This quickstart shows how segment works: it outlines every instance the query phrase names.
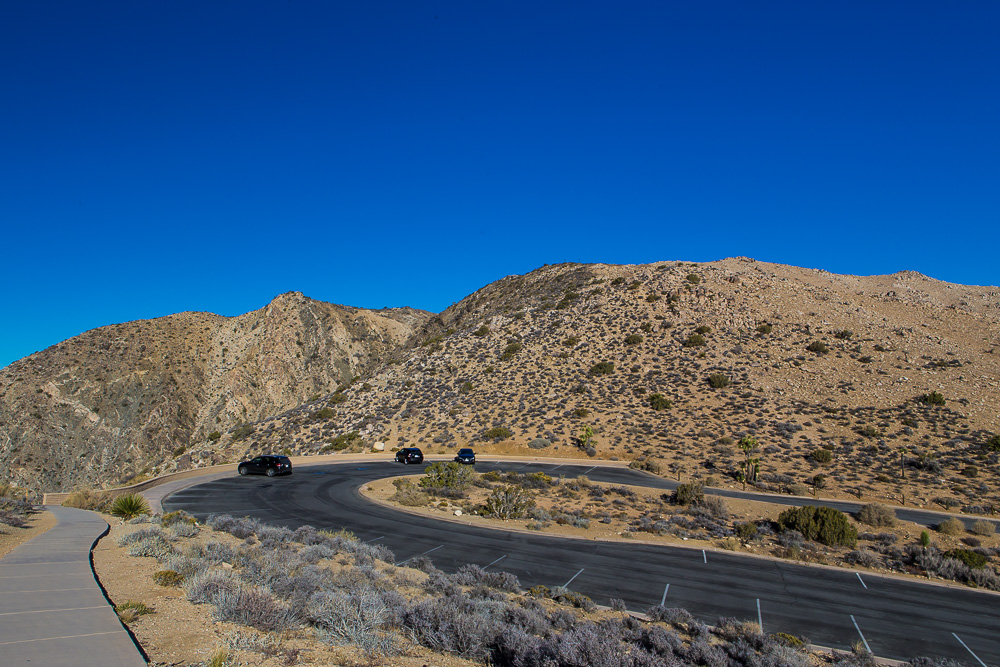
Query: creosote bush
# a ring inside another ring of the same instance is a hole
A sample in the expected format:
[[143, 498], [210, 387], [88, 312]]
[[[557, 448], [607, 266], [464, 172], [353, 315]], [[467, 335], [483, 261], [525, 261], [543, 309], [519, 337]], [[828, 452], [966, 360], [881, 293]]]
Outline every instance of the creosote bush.
[[951, 536], [955, 536], [962, 535], [965, 531], [965, 525], [960, 519], [954, 518], [950, 518], [941, 522], [936, 526], [936, 530], [940, 533]]
[[830, 351], [827, 345], [821, 341], [812, 341], [805, 349], [809, 351], [818, 354], [826, 354]]
[[857, 543], [857, 530], [852, 526], [844, 513], [832, 508], [807, 505], [803, 507], [792, 508], [781, 513], [778, 519], [779, 526], [784, 530], [794, 530], [800, 533], [807, 539], [818, 541], [829, 546], [836, 546], [840, 545], [852, 547]]
[[647, 400], [648, 400], [651, 408], [657, 411], [666, 410], [672, 408], [672, 403], [669, 399], [658, 393], [654, 393], [649, 396]]
[[995, 524], [990, 521], [981, 519], [975, 521], [969, 529], [973, 534], [981, 536], [987, 536], [992, 535], [995, 531]]
[[699, 481], [679, 485], [673, 493], [671, 497], [673, 503], [686, 506], [703, 501], [705, 497], [704, 490], [704, 483]]
[[895, 511], [890, 507], [877, 503], [871, 503], [862, 507], [857, 514], [857, 520], [865, 524], [876, 527], [890, 527], [896, 525], [896, 520]]
[[419, 480], [420, 487], [431, 490], [433, 492], [448, 490], [460, 492], [471, 486], [474, 475], [473, 469], [454, 461], [448, 462], [435, 462], [426, 468], [424, 477]]
[[761, 334], [770, 334], [772, 331], [772, 325], [766, 323], [762, 323], [756, 327], [756, 331]]
[[708, 381], [711, 387], [718, 389], [727, 387], [731, 381], [729, 377], [720, 373], [715, 373], [708, 376]]
[[503, 426], [499, 426], [486, 430], [483, 434], [483, 439], [498, 439], [503, 440], [511, 438], [513, 435], [512, 431], [508, 428]]
[[643, 342], [643, 336], [638, 334], [629, 334], [625, 340], [625, 344], [629, 346], [637, 345]]
[[682, 343], [683, 347], [697, 347], [704, 346], [706, 342], [705, 338], [701, 334], [693, 333], [688, 336], [688, 338]]
[[826, 449], [816, 449], [810, 453], [810, 457], [816, 462], [822, 464], [831, 463], [833, 456], [831, 451]]
[[589, 371], [589, 375], [594, 376], [613, 374], [615, 369], [614, 363], [605, 361], [606, 362], [599, 362], [593, 365]]
[[941, 393], [935, 391], [924, 395], [920, 396], [918, 400], [923, 403], [930, 405], [942, 406], [945, 405], [946, 401], [944, 397]]

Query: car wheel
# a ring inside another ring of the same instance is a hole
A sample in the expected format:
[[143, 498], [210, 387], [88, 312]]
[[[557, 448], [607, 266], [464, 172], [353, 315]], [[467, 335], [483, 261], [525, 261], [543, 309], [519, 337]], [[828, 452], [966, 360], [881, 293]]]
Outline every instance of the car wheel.
[[248, 472], [246, 467], [241, 465], [238, 469], [238, 474], [242, 476], [245, 476]]
[[276, 474], [276, 470], [273, 468], [268, 468], [265, 474], [269, 477], [274, 477]]

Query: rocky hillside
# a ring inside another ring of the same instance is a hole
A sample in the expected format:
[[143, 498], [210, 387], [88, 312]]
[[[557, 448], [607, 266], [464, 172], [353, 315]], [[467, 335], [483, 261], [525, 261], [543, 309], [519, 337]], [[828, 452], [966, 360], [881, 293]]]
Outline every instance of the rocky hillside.
[[947, 284], [910, 272], [871, 277], [855, 277], [736, 258], [702, 264], [670, 262], [638, 266], [550, 265], [523, 276], [510, 276], [483, 288], [432, 319], [394, 363], [366, 374], [348, 387], [251, 426], [255, 430], [245, 441], [226, 436], [205, 454], [234, 458], [259, 450], [282, 450], [295, 453], [415, 445], [434, 455], [472, 444], [480, 451], [532, 452], [635, 459], [670, 476], [733, 484], [745, 458], [736, 443], [746, 434], [757, 438], [761, 488], [787, 492], [837, 494], [978, 509], [1000, 508], [997, 484], [1000, 416], [1000, 289]]
[[432, 314], [411, 309], [364, 310], [315, 301], [293, 292], [279, 296], [264, 308], [233, 318], [204, 313], [184, 313], [95, 329], [13, 363], [0, 372], [0, 457], [4, 462], [1, 480], [44, 491], [67, 490], [77, 486], [125, 481], [169, 458], [172, 469], [191, 464], [186, 449], [195, 443], [209, 443], [243, 423], [254, 422], [330, 392], [359, 374], [375, 370], [423, 325]]

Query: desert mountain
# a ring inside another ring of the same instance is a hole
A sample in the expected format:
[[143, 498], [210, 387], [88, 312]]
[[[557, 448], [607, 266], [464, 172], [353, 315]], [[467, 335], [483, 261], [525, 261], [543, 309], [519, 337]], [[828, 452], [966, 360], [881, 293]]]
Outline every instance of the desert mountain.
[[357, 375], [379, 368], [432, 314], [407, 308], [372, 311], [319, 302], [294, 292], [279, 296], [262, 309], [236, 317], [191, 312], [97, 328], [13, 363], [0, 372], [0, 459], [4, 460], [3, 479], [36, 490], [53, 491], [125, 481], [169, 458], [173, 468], [189, 465], [183, 451], [193, 442], [209, 441], [245, 422], [253, 422], [298, 405], [315, 395], [327, 394]]
[[997, 484], [1000, 419], [1000, 289], [948, 284], [910, 271], [885, 276], [857, 277], [736, 258], [702, 264], [670, 262], [636, 266], [550, 265], [523, 276], [509, 276], [481, 289], [430, 320], [405, 351], [341, 390], [247, 427], [238, 437], [228, 434], [202, 455], [232, 459], [261, 449], [295, 453], [418, 445], [433, 455], [471, 445], [481, 450], [631, 459], [676, 478], [733, 484], [746, 462], [737, 442], [746, 435], [756, 438], [760, 488], [776, 491], [876, 497], [981, 510], [1000, 507]]

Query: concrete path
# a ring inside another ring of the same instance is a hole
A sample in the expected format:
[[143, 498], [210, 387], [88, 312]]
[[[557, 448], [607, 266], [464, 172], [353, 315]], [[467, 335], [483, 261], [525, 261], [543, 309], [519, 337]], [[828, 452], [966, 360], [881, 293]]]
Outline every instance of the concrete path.
[[93, 573], [90, 558], [91, 548], [109, 526], [97, 513], [59, 506], [46, 506], [59, 521], [56, 526], [19, 546], [0, 560], [0, 664], [5, 666], [26, 665], [51, 667], [91, 665], [106, 667], [144, 667], [147, 662], [105, 597]]

